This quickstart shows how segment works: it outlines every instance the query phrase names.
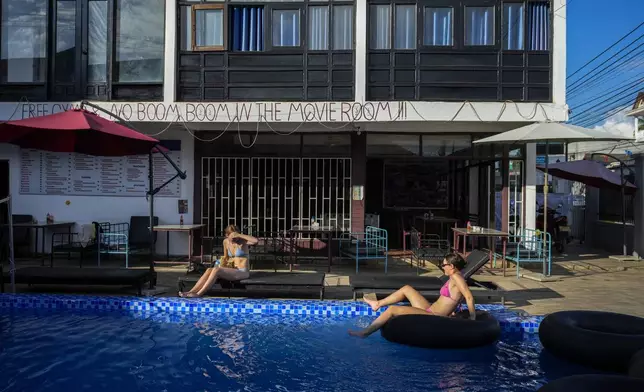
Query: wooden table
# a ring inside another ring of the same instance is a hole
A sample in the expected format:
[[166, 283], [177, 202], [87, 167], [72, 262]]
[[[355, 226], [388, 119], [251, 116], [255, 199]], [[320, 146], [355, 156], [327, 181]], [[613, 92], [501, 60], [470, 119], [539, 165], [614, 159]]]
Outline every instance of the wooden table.
[[169, 253], [170, 243], [169, 239], [170, 237], [170, 232], [188, 233], [189, 244], [188, 245], [188, 263], [192, 262], [193, 256], [193, 240], [194, 232], [201, 229], [206, 225], [200, 224], [185, 224], [183, 225], [160, 225], [154, 226], [153, 231], [158, 232], [166, 232], [166, 260], [170, 260], [170, 251]]
[[[484, 237], [501, 238], [502, 242], [502, 253], [503, 275], [505, 278], [506, 274], [506, 254], [507, 242], [509, 235], [509, 233], [504, 232], [493, 229], [483, 228], [479, 231], [469, 230], [466, 228], [456, 228], [452, 228], [454, 236], [454, 250], [459, 253], [465, 258], [467, 255], [467, 237]], [[463, 236], [463, 248], [461, 253], [459, 250], [459, 238]], [[490, 248], [490, 263], [493, 259], [493, 250]]]
[[[328, 226], [320, 226], [316, 228], [309, 226], [295, 226], [288, 231], [290, 235], [291, 242], [290, 247], [291, 259], [296, 258], [295, 252], [296, 244], [294, 240], [295, 234], [324, 234], [327, 240], [328, 258], [328, 272], [332, 271], [331, 270], [332, 260], [332, 242], [333, 236], [337, 231], [336, 227]], [[292, 263], [290, 263], [290, 269], [292, 272]], [[311, 237], [311, 241], [313, 240]]]
[[[71, 237], [72, 228], [77, 222], [65, 221], [55, 221], [51, 223], [42, 222], [28, 223], [14, 223], [12, 228], [24, 228], [35, 229], [34, 250], [34, 255], [37, 256], [38, 254], [38, 232], [42, 229], [41, 250], [41, 265], [44, 266], [45, 258], [45, 234], [46, 230], [53, 230], [67, 227], [68, 233]], [[8, 227], [8, 224], [2, 224], [0, 226], [4, 227]], [[71, 255], [71, 253], [68, 253], [68, 259]]]

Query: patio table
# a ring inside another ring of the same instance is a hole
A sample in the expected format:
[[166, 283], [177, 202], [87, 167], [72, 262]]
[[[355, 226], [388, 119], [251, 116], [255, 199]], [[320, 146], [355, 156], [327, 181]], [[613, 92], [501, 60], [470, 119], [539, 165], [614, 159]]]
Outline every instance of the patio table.
[[[509, 233], [487, 228], [483, 228], [479, 231], [469, 230], [466, 228], [452, 228], [454, 236], [454, 243], [453, 247], [456, 252], [460, 254], [465, 258], [467, 255], [467, 237], [485, 237], [500, 238], [502, 242], [502, 260], [503, 276], [506, 277], [506, 250]], [[463, 237], [463, 244], [462, 253], [459, 249], [460, 242], [459, 241], [460, 237]], [[490, 263], [493, 259], [493, 250], [490, 248]]]

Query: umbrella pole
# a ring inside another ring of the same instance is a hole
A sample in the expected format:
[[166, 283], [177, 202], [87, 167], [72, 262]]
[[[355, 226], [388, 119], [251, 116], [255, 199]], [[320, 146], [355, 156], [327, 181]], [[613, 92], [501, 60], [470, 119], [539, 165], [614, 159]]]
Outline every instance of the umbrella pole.
[[[13, 229], [12, 206], [12, 199], [10, 194], [5, 198], [0, 200], [0, 204], [7, 202], [8, 225], [9, 259], [9, 270], [10, 278], [11, 292], [15, 294], [15, 270], [14, 247]], [[1, 275], [0, 279], [2, 279]]]
[[151, 151], [149, 154], [149, 211], [150, 216], [149, 229], [149, 247], [150, 259], [149, 263], [150, 279], [150, 289], [154, 289], [154, 277], [155, 273], [154, 266], [154, 253], [155, 249], [154, 238], [154, 193], [153, 160], [153, 156]]
[[623, 256], [627, 256], [627, 242], [626, 221], [625, 216], [626, 212], [625, 191], [625, 182], [623, 170], [623, 162], [621, 162], [620, 165], [621, 192], [622, 202], [622, 206], [621, 210], [622, 216], [623, 241]]
[[[548, 217], [547, 212], [548, 204], [547, 200], [548, 192], [548, 176], [549, 154], [549, 141], [546, 141], [545, 169], [544, 184], [544, 213], [544, 224], [543, 231], [544, 229], [543, 238], [544, 238], [543, 245], [544, 258], [543, 269], [543, 275], [546, 276], [547, 268], [548, 255], [547, 242], [546, 240], [547, 236], [547, 221]], [[551, 238], [551, 246], [552, 248], [553, 238]]]

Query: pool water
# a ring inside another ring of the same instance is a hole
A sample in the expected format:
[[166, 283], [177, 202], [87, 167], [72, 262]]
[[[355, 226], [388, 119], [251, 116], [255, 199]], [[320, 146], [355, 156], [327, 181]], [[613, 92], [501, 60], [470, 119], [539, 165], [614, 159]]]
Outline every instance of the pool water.
[[349, 337], [346, 329], [366, 326], [374, 317], [336, 317], [289, 315], [197, 314], [102, 311], [0, 308], [0, 391], [213, 391], [468, 391], [534, 391], [548, 380], [568, 375], [583, 373], [587, 370], [541, 355], [542, 348], [536, 335], [506, 334], [493, 346], [464, 350], [432, 350], [403, 346], [388, 342], [377, 333], [366, 339]]

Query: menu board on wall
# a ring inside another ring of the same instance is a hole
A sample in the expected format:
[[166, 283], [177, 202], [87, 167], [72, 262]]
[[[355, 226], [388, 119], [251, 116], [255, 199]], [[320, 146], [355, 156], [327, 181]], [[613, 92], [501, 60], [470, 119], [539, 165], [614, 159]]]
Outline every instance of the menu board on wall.
[[449, 171], [448, 160], [428, 160], [420, 162], [385, 162], [384, 169], [384, 177], [383, 208], [418, 209], [448, 209]]
[[[106, 157], [91, 156], [82, 154], [58, 153], [27, 149], [22, 149], [21, 160], [20, 194], [45, 195], [111, 196], [145, 196], [148, 189], [148, 156]], [[162, 154], [153, 154], [154, 187], [158, 187], [174, 176], [177, 172]], [[165, 140], [160, 143], [167, 149], [166, 154], [181, 168], [180, 140]], [[157, 195], [161, 197], [181, 197], [181, 180], [176, 179], [161, 190]]]

